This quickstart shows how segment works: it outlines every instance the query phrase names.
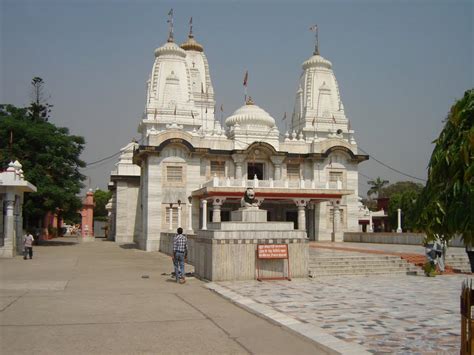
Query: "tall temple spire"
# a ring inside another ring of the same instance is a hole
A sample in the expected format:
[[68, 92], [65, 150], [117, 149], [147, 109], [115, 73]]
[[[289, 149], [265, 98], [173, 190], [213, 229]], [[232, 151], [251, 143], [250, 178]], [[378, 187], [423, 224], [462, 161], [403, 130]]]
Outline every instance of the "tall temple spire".
[[174, 31], [173, 25], [174, 27], [173, 16], [173, 9], [171, 8], [168, 14], [168, 18], [167, 23], [169, 23], [169, 31], [168, 42], [174, 42], [174, 36], [173, 29]]
[[315, 32], [315, 48], [314, 55], [319, 55], [319, 42], [318, 25], [316, 24], [310, 27], [310, 31]]

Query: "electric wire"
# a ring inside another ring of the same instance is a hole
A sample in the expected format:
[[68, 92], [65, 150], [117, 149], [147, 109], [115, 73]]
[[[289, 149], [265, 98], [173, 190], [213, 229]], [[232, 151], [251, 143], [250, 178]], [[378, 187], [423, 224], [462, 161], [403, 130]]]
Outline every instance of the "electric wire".
[[371, 154], [359, 146], [358, 145], [358, 149], [359, 149], [370, 157], [375, 161], [385, 167], [391, 170], [407, 177], [421, 181], [426, 182], [426, 179], [422, 179], [409, 174], [403, 172], [386, 164], [379, 160]]

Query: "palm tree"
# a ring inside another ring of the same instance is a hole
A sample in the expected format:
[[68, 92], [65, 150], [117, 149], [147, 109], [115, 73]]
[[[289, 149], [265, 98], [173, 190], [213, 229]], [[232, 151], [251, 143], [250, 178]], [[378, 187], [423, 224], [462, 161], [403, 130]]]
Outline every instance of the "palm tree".
[[380, 177], [375, 178], [377, 179], [367, 181], [367, 183], [371, 186], [367, 193], [368, 197], [370, 197], [375, 194], [379, 197], [382, 190], [384, 186], [389, 184], [389, 180], [384, 180]]

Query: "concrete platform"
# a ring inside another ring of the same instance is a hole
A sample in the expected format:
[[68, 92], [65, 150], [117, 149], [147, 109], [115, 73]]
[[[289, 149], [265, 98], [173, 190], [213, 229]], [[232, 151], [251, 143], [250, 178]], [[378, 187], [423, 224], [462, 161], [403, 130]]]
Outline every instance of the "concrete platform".
[[151, 253], [137, 250], [128, 245], [119, 246], [114, 243], [98, 239], [92, 243], [77, 243], [76, 238], [65, 238], [44, 242], [44, 246], [35, 246], [33, 260], [25, 260], [21, 257], [0, 260], [0, 339], [2, 354], [135, 354], [139, 353], [160, 354], [290, 354], [319, 354], [325, 352], [317, 344], [254, 315], [221, 298], [204, 287], [205, 283], [190, 277], [184, 285], [176, 284], [170, 277], [172, 266], [170, 257], [157, 252]]

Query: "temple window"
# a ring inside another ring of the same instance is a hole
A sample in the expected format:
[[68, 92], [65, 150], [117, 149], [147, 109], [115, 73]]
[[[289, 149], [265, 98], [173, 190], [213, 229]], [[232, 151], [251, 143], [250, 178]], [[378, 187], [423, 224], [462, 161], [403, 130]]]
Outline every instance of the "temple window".
[[166, 178], [167, 182], [182, 182], [183, 180], [183, 167], [181, 166], [167, 166], [166, 169]]
[[336, 171], [331, 171], [329, 174], [329, 181], [332, 182], [337, 182], [338, 180], [342, 181], [343, 175], [343, 173], [339, 171], [335, 172]]
[[224, 177], [225, 175], [225, 161], [211, 161], [210, 164], [210, 169], [211, 177], [217, 176], [218, 177]]
[[287, 166], [287, 176], [289, 180], [299, 180], [300, 178], [300, 164], [294, 163], [288, 163]]

